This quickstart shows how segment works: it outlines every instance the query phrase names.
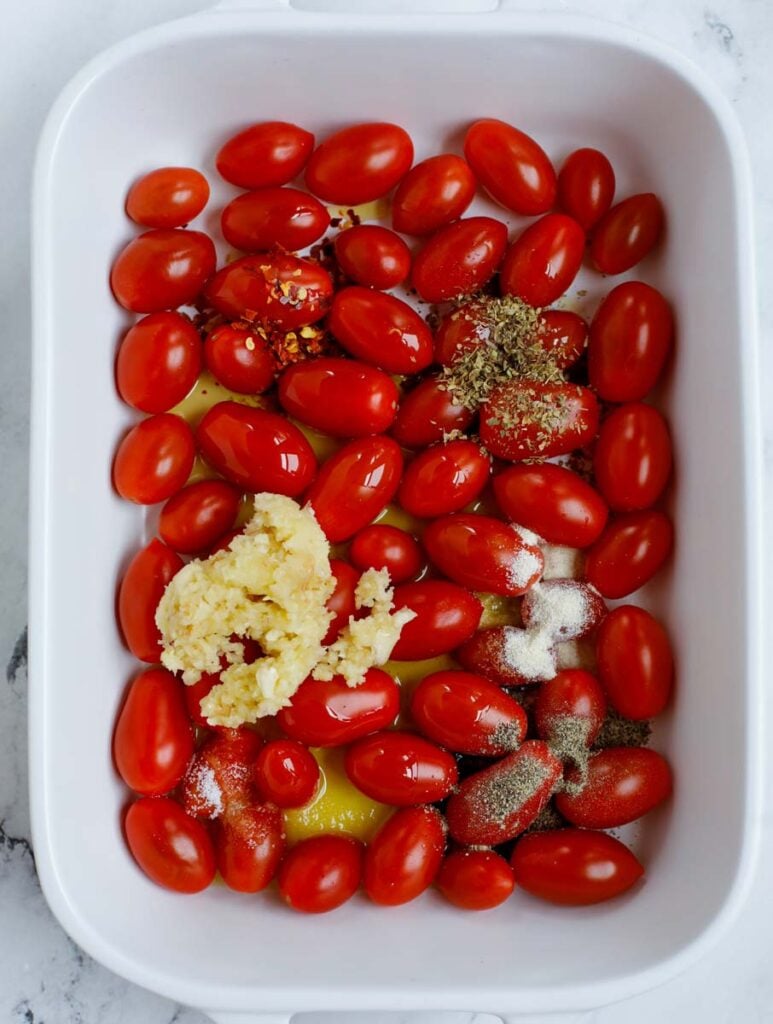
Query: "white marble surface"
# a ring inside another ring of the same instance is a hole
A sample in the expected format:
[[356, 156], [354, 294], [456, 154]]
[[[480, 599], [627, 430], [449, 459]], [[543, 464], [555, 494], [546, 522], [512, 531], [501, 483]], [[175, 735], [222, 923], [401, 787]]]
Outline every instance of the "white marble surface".
[[[204, 1017], [128, 984], [83, 955], [55, 923], [39, 891], [29, 841], [25, 728], [26, 662], [25, 581], [27, 421], [29, 348], [28, 187], [35, 141], [47, 108], [63, 84], [85, 60], [116, 40], [139, 28], [206, 7], [206, 0], [8, 0], [3, 6], [0, 60], [0, 328], [1, 339], [0, 463], [4, 478], [0, 496], [0, 655], [8, 670], [0, 684], [0, 1021], [20, 1024], [202, 1024]], [[746, 131], [755, 172], [763, 395], [773, 393], [770, 324], [773, 308], [769, 283], [773, 275], [773, 135], [770, 118], [773, 95], [773, 1], [767, 0], [517, 0], [519, 10], [554, 9], [600, 15], [626, 23], [673, 44], [703, 66], [728, 94]], [[752, 897], [741, 919], [715, 951], [686, 974], [661, 989], [587, 1016], [585, 1024], [647, 1024], [654, 1019], [685, 1024], [773, 1024], [773, 923], [773, 798], [770, 794], [766, 808], [764, 849]], [[773, 402], [766, 402], [766, 498], [769, 514], [773, 509]], [[418, 1024], [472, 1024], [469, 1015], [422, 1015]], [[402, 1017], [370, 1015], [367, 1024], [396, 1024]], [[307, 1024], [333, 1024], [332, 1016], [306, 1018]], [[773, 708], [768, 708], [769, 733], [773, 733]], [[366, 1024], [360, 1015], [349, 1024]], [[767, 775], [773, 775], [773, 752]]]

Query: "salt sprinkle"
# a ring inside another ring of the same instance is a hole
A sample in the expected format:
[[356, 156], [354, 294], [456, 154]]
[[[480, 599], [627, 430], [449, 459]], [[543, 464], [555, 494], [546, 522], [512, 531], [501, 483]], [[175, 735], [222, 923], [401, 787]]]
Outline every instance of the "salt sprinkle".
[[527, 545], [534, 547], [542, 545], [545, 543], [539, 535], [523, 526], [512, 522], [511, 527], [523, 541]]
[[554, 638], [544, 630], [506, 628], [504, 647], [504, 656], [507, 662], [525, 681], [536, 682], [552, 679], [556, 674], [556, 656], [553, 648]]
[[538, 575], [542, 568], [542, 559], [540, 554], [527, 547], [519, 548], [508, 567], [508, 579], [510, 584], [519, 589], [525, 589], [537, 573]]
[[597, 602], [595, 594], [583, 583], [573, 580], [556, 580], [534, 585], [525, 596], [522, 607], [522, 614], [525, 625], [547, 633], [554, 642], [573, 640], [583, 635], [591, 624]]
[[542, 549], [544, 563], [543, 580], [559, 578], [577, 578], [582, 575], [583, 563], [582, 551], [575, 548], [549, 544], [543, 544]]
[[219, 817], [223, 812], [223, 796], [213, 768], [204, 761], [198, 760], [190, 767], [185, 781], [186, 793], [191, 811], [195, 816], [211, 819]]

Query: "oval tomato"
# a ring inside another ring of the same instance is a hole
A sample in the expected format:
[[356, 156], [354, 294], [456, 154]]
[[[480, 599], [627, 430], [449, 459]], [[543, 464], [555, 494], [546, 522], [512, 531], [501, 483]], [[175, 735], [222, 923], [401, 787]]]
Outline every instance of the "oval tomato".
[[410, 281], [421, 298], [428, 302], [440, 302], [477, 291], [490, 280], [502, 260], [507, 242], [507, 226], [501, 222], [488, 217], [472, 217], [457, 221], [442, 228], [429, 238], [415, 256]]
[[205, 340], [204, 353], [207, 367], [217, 381], [230, 390], [245, 394], [258, 394], [268, 389], [274, 382], [276, 361], [266, 341], [252, 329], [225, 323], [211, 331]]
[[571, 384], [547, 384], [518, 380], [511, 380], [497, 386], [481, 408], [480, 434], [483, 444], [494, 456], [512, 461], [541, 457], [548, 458], [567, 453], [590, 443], [597, 434], [599, 413], [597, 400], [591, 389]]
[[663, 626], [647, 612], [635, 606], [625, 605], [612, 610], [599, 630], [596, 646], [599, 676], [610, 704], [622, 715], [633, 720], [645, 720], [657, 715], [667, 706], [672, 693], [674, 677], [674, 664], [669, 638]]
[[658, 242], [663, 230], [664, 214], [661, 202], [652, 192], [633, 196], [615, 205], [600, 219], [591, 238], [590, 251], [591, 260], [599, 271], [606, 274], [620, 274], [630, 269], [648, 254]]
[[512, 894], [514, 887], [513, 870], [504, 858], [491, 850], [457, 850], [448, 855], [443, 862], [437, 877], [437, 887], [449, 902], [462, 909], [473, 910], [486, 910], [499, 906]]
[[358, 225], [341, 232], [334, 239], [334, 251], [339, 267], [349, 279], [360, 285], [385, 290], [395, 287], [406, 279], [410, 271], [411, 261], [410, 251], [404, 241], [394, 232], [376, 225]]
[[321, 835], [304, 840], [295, 845], [286, 856], [279, 870], [278, 883], [280, 894], [287, 904], [295, 910], [308, 913], [321, 913], [330, 911], [340, 906], [353, 896], [359, 886], [362, 874], [363, 846], [356, 840], [341, 835]]
[[392, 429], [392, 434], [402, 447], [414, 449], [428, 446], [442, 440], [446, 434], [455, 430], [464, 431], [470, 426], [474, 418], [474, 413], [464, 406], [456, 404], [451, 394], [440, 379], [430, 376], [402, 397]]
[[196, 217], [205, 208], [210, 192], [208, 182], [200, 172], [191, 167], [169, 167], [157, 168], [143, 176], [132, 185], [127, 196], [126, 211], [129, 217], [137, 223], [150, 228], [175, 228], [184, 226]]
[[447, 314], [441, 321], [436, 331], [434, 354], [435, 361], [444, 366], [451, 366], [468, 353], [493, 340], [495, 328], [495, 322], [491, 314], [493, 306], [485, 301], [476, 299], [465, 303]]
[[194, 817], [210, 820], [225, 817], [232, 817], [255, 802], [254, 773], [254, 763], [263, 742], [260, 736], [249, 728], [229, 729], [218, 727], [217, 732], [210, 736], [196, 752], [188, 767], [181, 790], [181, 798], [187, 813]]
[[111, 288], [116, 299], [124, 308], [136, 313], [152, 313], [192, 303], [214, 271], [216, 258], [214, 245], [208, 236], [200, 232], [177, 229], [155, 229], [143, 233], [127, 244], [113, 263], [110, 278]]
[[373, 838], [365, 854], [363, 882], [366, 893], [374, 903], [385, 906], [402, 905], [416, 898], [431, 885], [440, 867], [445, 846], [445, 833], [443, 819], [438, 811], [430, 807], [405, 807], [397, 812], [384, 823]]
[[548, 633], [558, 643], [584, 638], [592, 633], [607, 614], [605, 602], [593, 588], [579, 580], [568, 578], [542, 580], [525, 595], [520, 608], [523, 626], [528, 630], [533, 629]]
[[442, 154], [422, 161], [409, 171], [398, 186], [392, 201], [392, 222], [394, 230], [413, 235], [426, 235], [459, 218], [471, 203], [476, 189], [475, 177], [467, 163], [460, 157], [450, 154]]
[[162, 650], [160, 634], [155, 623], [155, 613], [166, 586], [183, 565], [182, 559], [158, 540], [154, 539], [133, 557], [127, 568], [120, 585], [118, 597], [118, 619], [125, 642], [131, 653], [141, 661], [155, 664], [159, 661]]
[[357, 359], [377, 366], [391, 374], [415, 374], [426, 368], [432, 361], [432, 336], [428, 326], [408, 304], [393, 296], [358, 286], [349, 286], [336, 293], [327, 323], [328, 328], [343, 348]]
[[184, 399], [195, 384], [201, 370], [202, 348], [198, 331], [188, 319], [175, 312], [160, 312], [148, 315], [131, 327], [122, 340], [116, 362], [116, 380], [119, 393], [126, 403], [146, 413], [158, 413], [165, 412]]
[[201, 701], [208, 695], [212, 688], [220, 683], [220, 675], [216, 674], [203, 674], [197, 683], [184, 686], [184, 696], [189, 716], [192, 722], [199, 727], [219, 729], [223, 727], [211, 727], [201, 711]]
[[405, 531], [390, 525], [375, 524], [362, 529], [353, 539], [349, 554], [351, 560], [355, 566], [362, 570], [373, 568], [378, 570], [387, 569], [391, 582], [395, 584], [405, 582], [416, 576], [424, 565], [424, 559], [420, 545], [413, 536]]
[[611, 164], [605, 155], [598, 150], [591, 148], [581, 148], [570, 154], [564, 163], [558, 176], [558, 198], [561, 207], [580, 224], [584, 231], [588, 232], [610, 208], [615, 193], [615, 175]]
[[464, 154], [477, 179], [495, 200], [517, 213], [530, 216], [546, 213], [554, 204], [557, 185], [555, 172], [547, 155], [532, 138], [513, 126], [497, 119], [482, 119], [474, 123], [467, 131], [464, 144]]
[[614, 410], [602, 424], [594, 451], [594, 475], [598, 486], [611, 509], [618, 511], [630, 511], [648, 508], [660, 497], [670, 477], [672, 462], [671, 442], [668, 428], [663, 416], [650, 406], [639, 403], [629, 403]]
[[[579, 827], [604, 829], [620, 827], [640, 818], [665, 800], [672, 792], [672, 773], [667, 761], [655, 751], [642, 747], [611, 747], [594, 753], [589, 759], [586, 778], [579, 792], [559, 792], [556, 796], [556, 808], [570, 823]], [[580, 778], [576, 769], [571, 769], [566, 776], [568, 783], [578, 783]]]
[[584, 353], [587, 347], [589, 329], [585, 321], [577, 314], [567, 310], [549, 309], [542, 313], [538, 339], [543, 347], [552, 354], [556, 366], [560, 369], [566, 369], [574, 365]]
[[585, 742], [589, 747], [597, 737], [606, 716], [606, 701], [603, 690], [598, 680], [588, 672], [580, 669], [567, 669], [560, 672], [552, 679], [545, 682], [540, 688], [534, 708], [535, 722], [538, 735], [550, 743], [567, 719], [583, 724], [585, 728]]
[[410, 168], [413, 158], [413, 145], [409, 135], [399, 126], [388, 123], [363, 123], [349, 126], [326, 138], [313, 153], [306, 169], [305, 182], [308, 190], [327, 202], [344, 206], [354, 206], [381, 198], [393, 189]]
[[256, 787], [262, 799], [282, 808], [295, 808], [304, 806], [312, 799], [319, 785], [320, 773], [318, 764], [306, 746], [293, 740], [277, 739], [266, 744], [258, 754], [254, 767]]
[[546, 641], [550, 639], [538, 637], [537, 644], [539, 656], [526, 674], [526, 665], [521, 658], [512, 658], [512, 650], [514, 643], [517, 651], [534, 639], [533, 635], [515, 626], [506, 625], [481, 628], [454, 652], [455, 659], [468, 671], [482, 675], [502, 686], [520, 686], [544, 681], [553, 677], [557, 671], [554, 646]]
[[165, 888], [184, 893], [195, 893], [207, 888], [214, 878], [216, 870], [215, 856], [209, 833], [203, 824], [188, 816], [175, 801], [167, 797], [138, 799], [126, 812], [124, 827], [129, 848], [138, 865], [153, 882]]
[[330, 217], [325, 207], [314, 197], [297, 189], [288, 187], [268, 187], [239, 195], [224, 207], [221, 217], [221, 230], [228, 244], [245, 252], [265, 252], [277, 247], [293, 252], [306, 248], [321, 237], [329, 226]]
[[311, 154], [314, 144], [314, 135], [294, 124], [278, 121], [253, 124], [228, 140], [220, 149], [216, 158], [216, 166], [221, 176], [231, 183], [245, 189], [252, 189], [283, 185], [295, 178], [302, 170]]
[[221, 819], [214, 826], [214, 843], [217, 866], [223, 880], [229, 888], [239, 892], [256, 893], [266, 888], [274, 878], [285, 850], [284, 820], [280, 810], [269, 803], [244, 807], [237, 812]]
[[429, 518], [443, 515], [463, 509], [478, 497], [488, 482], [491, 472], [491, 459], [475, 442], [460, 439], [431, 447], [419, 455], [408, 465], [398, 492], [398, 500], [401, 506], [412, 515], [422, 518]]
[[430, 803], [445, 799], [456, 784], [458, 777], [456, 761], [451, 754], [419, 736], [403, 732], [391, 731], [374, 734], [358, 741], [346, 751], [345, 770], [351, 782], [371, 799], [399, 807]]
[[420, 582], [404, 584], [394, 590], [394, 610], [407, 607], [416, 612], [416, 617], [410, 622], [403, 626], [400, 637], [391, 654], [391, 660], [413, 661], [432, 658], [453, 650], [470, 638], [477, 628], [484, 609], [479, 600], [468, 591], [451, 583], [438, 580], [425, 580]]
[[185, 487], [170, 499], [164, 506], [160, 515], [158, 531], [162, 540], [177, 552], [191, 554], [204, 551], [234, 527], [242, 496], [240, 492], [225, 482], [216, 480], [204, 480]]
[[123, 498], [141, 504], [154, 504], [166, 500], [182, 488], [190, 474], [195, 457], [195, 443], [191, 429], [185, 420], [171, 413], [162, 413], [147, 418], [134, 426], [124, 437], [118, 446], [113, 465], [113, 479], [116, 490]]
[[585, 235], [579, 224], [570, 217], [559, 213], [547, 215], [527, 227], [507, 250], [500, 271], [500, 287], [503, 295], [515, 295], [532, 306], [543, 307], [557, 300], [569, 287], [579, 271], [584, 253]]
[[671, 521], [664, 513], [656, 511], [629, 512], [616, 518], [607, 527], [600, 537], [587, 551], [585, 566], [585, 577], [605, 598], [616, 599], [624, 597], [639, 589], [657, 573], [669, 557], [673, 548], [674, 530]]
[[350, 617], [355, 615], [356, 611], [355, 596], [356, 587], [360, 577], [360, 573], [347, 563], [338, 559], [330, 559], [330, 566], [335, 582], [335, 588], [331, 596], [326, 603], [326, 609], [333, 614], [328, 631], [323, 640], [323, 645], [329, 645], [335, 640], [340, 632], [348, 623]]

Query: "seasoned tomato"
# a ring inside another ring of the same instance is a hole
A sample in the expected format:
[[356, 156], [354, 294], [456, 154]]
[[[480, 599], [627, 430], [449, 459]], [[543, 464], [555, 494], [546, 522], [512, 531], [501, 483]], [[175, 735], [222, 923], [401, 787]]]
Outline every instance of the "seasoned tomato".
[[630, 719], [645, 720], [657, 715], [667, 706], [673, 689], [674, 665], [670, 641], [664, 627], [646, 611], [636, 606], [625, 605], [612, 610], [599, 630], [597, 640], [598, 673], [610, 704], [621, 714]]
[[507, 227], [501, 222], [488, 217], [472, 217], [457, 221], [442, 228], [430, 237], [414, 258], [411, 282], [421, 298], [428, 302], [441, 302], [479, 290], [489, 281], [501, 262], [507, 242]]
[[410, 170], [399, 185], [392, 200], [392, 222], [395, 230], [412, 235], [426, 235], [459, 218], [471, 203], [476, 189], [475, 178], [468, 164], [460, 157], [450, 154], [442, 154], [422, 161]]
[[558, 197], [560, 206], [581, 225], [584, 231], [589, 231], [610, 208], [615, 193], [615, 175], [611, 164], [605, 155], [598, 150], [591, 148], [581, 148], [570, 154], [564, 163], [558, 176]]
[[268, 389], [274, 382], [276, 363], [273, 355], [266, 341], [252, 329], [225, 323], [211, 331], [207, 336], [204, 348], [206, 365], [214, 377], [224, 386], [234, 392], [245, 394], [258, 394]]
[[304, 840], [293, 847], [286, 856], [279, 869], [278, 882], [280, 895], [293, 910], [309, 913], [327, 912], [340, 906], [353, 896], [359, 886], [362, 875], [363, 845], [354, 839], [338, 835], [321, 835]]
[[598, 680], [588, 672], [581, 669], [568, 669], [560, 672], [552, 679], [545, 682], [540, 688], [534, 708], [537, 732], [540, 737], [550, 742], [568, 719], [583, 724], [585, 744], [590, 746], [597, 737], [606, 716], [606, 701], [604, 692]]
[[213, 480], [203, 480], [192, 484], [182, 489], [165, 504], [160, 515], [158, 531], [162, 540], [174, 550], [181, 553], [192, 554], [204, 551], [234, 527], [242, 495], [240, 491], [223, 481]]
[[118, 619], [125, 642], [132, 654], [140, 660], [149, 663], [158, 663], [162, 650], [160, 634], [155, 623], [155, 613], [166, 586], [183, 565], [182, 558], [155, 538], [132, 559], [121, 581], [118, 598]]
[[[579, 792], [559, 792], [556, 797], [556, 808], [570, 823], [579, 827], [604, 829], [621, 827], [643, 816], [670, 796], [672, 789], [672, 775], [668, 762], [658, 753], [645, 747], [611, 747], [594, 753], [589, 759], [586, 778]], [[578, 782], [580, 777], [574, 768], [567, 773], [567, 782]]]
[[335, 255], [340, 268], [349, 279], [360, 285], [385, 290], [395, 287], [406, 279], [410, 271], [411, 261], [410, 251], [404, 241], [392, 231], [376, 225], [359, 225], [340, 232], [334, 240]]
[[557, 300], [569, 287], [576, 276], [582, 262], [585, 244], [585, 234], [579, 224], [568, 215], [555, 213], [547, 215], [527, 227], [508, 249], [500, 269], [500, 287], [503, 295], [515, 295], [534, 307], [544, 307]]
[[254, 774], [254, 763], [263, 742], [258, 734], [246, 727], [235, 729], [220, 728], [200, 746], [190, 764], [181, 788], [181, 799], [186, 810], [191, 816], [207, 820], [233, 816], [255, 801]]
[[219, 151], [216, 158], [216, 166], [221, 176], [231, 183], [245, 189], [254, 189], [283, 185], [292, 180], [301, 172], [311, 154], [314, 144], [314, 135], [294, 124], [278, 121], [253, 124], [228, 140]]
[[348, 749], [345, 759], [345, 770], [351, 782], [372, 799], [394, 806], [411, 806], [439, 801], [446, 798], [456, 784], [458, 777], [456, 761], [451, 754], [419, 736], [403, 732], [389, 731], [375, 734], [360, 740]]
[[187, 815], [178, 803], [167, 797], [146, 798], [138, 799], [128, 810], [125, 819], [125, 830], [128, 846], [138, 865], [151, 880], [162, 887], [178, 892], [195, 893], [207, 888], [214, 878], [216, 870], [215, 857], [211, 839], [205, 826]]
[[338, 559], [331, 559], [330, 566], [335, 582], [335, 589], [326, 604], [326, 609], [333, 614], [328, 631], [323, 640], [323, 644], [328, 645], [334, 641], [343, 627], [347, 625], [349, 618], [356, 614], [355, 595], [356, 587], [360, 577], [360, 573], [346, 562]]
[[565, 642], [586, 637], [596, 629], [608, 612], [603, 598], [591, 586], [577, 579], [558, 578], [544, 580], [525, 595], [520, 609], [523, 626], [527, 629], [541, 629], [554, 638], [555, 642]]
[[297, 189], [288, 187], [268, 187], [239, 195], [226, 205], [221, 214], [221, 230], [226, 241], [232, 246], [245, 252], [265, 252], [277, 247], [294, 252], [305, 248], [322, 237], [330, 222], [330, 217], [325, 207], [314, 197]]
[[553, 675], [552, 670], [548, 676], [540, 672], [534, 677], [528, 678], [523, 675], [518, 665], [514, 665], [508, 654], [509, 643], [525, 631], [513, 626], [505, 625], [487, 627], [477, 631], [454, 652], [454, 656], [461, 666], [469, 672], [480, 674], [502, 686], [519, 686], [539, 682]]
[[391, 726], [399, 711], [400, 704], [399, 687], [392, 677], [378, 668], [372, 668], [367, 671], [363, 682], [356, 687], [348, 687], [343, 677], [337, 676], [329, 681], [320, 681], [309, 677], [292, 697], [290, 705], [280, 710], [277, 719], [279, 725], [288, 736], [309, 746], [322, 747], [342, 746]]
[[428, 659], [453, 650], [471, 637], [476, 630], [483, 612], [483, 606], [472, 593], [454, 584], [438, 580], [425, 580], [420, 582], [404, 584], [395, 589], [394, 600], [395, 609], [407, 607], [416, 612], [416, 617], [404, 626], [399, 639], [392, 652], [391, 659], [407, 661]]
[[111, 270], [110, 281], [114, 296], [123, 307], [135, 313], [152, 313], [192, 303], [215, 270], [215, 249], [210, 237], [200, 232], [176, 229], [156, 229], [145, 232], [129, 242], [116, 259]]
[[456, 850], [446, 857], [437, 876], [437, 887], [449, 902], [462, 909], [478, 911], [491, 909], [505, 902], [513, 892], [514, 886], [513, 870], [505, 859], [491, 850]]
[[620, 274], [630, 269], [646, 256], [655, 246], [661, 237], [664, 221], [663, 207], [658, 198], [652, 192], [633, 196], [615, 205], [598, 222], [591, 239], [590, 256], [597, 269], [606, 274]]
[[305, 745], [291, 739], [277, 739], [266, 744], [259, 752], [253, 768], [256, 787], [261, 798], [281, 808], [295, 808], [304, 806], [312, 799], [319, 785], [320, 773], [318, 764]]
[[594, 451], [594, 474], [596, 482], [610, 508], [616, 511], [630, 511], [648, 508], [656, 502], [665, 488], [671, 472], [672, 460], [671, 443], [668, 427], [663, 417], [650, 406], [639, 403], [629, 403], [614, 410], [602, 424]]
[[405, 807], [398, 811], [381, 826], [369, 845], [365, 855], [363, 881], [366, 893], [373, 902], [386, 906], [402, 905], [416, 898], [431, 885], [439, 870], [445, 846], [445, 833], [443, 819], [438, 811], [430, 807]]
[[426, 368], [432, 361], [432, 335], [427, 325], [411, 306], [394, 296], [358, 286], [351, 286], [336, 292], [328, 322], [330, 331], [345, 350], [357, 359], [377, 366], [391, 374], [415, 374]]
[[623, 514], [611, 521], [597, 541], [588, 549], [585, 566], [586, 579], [606, 598], [615, 599], [624, 597], [639, 589], [654, 576], [668, 559], [673, 548], [674, 532], [672, 523], [664, 513], [656, 511], [642, 511]]
[[441, 321], [436, 331], [434, 357], [436, 362], [444, 366], [450, 366], [467, 354], [492, 340], [494, 335], [495, 323], [491, 315], [491, 306], [484, 301], [472, 300], [450, 311]]
[[392, 434], [402, 447], [413, 449], [422, 448], [443, 440], [445, 434], [455, 430], [465, 431], [474, 420], [474, 413], [464, 406], [455, 403], [451, 394], [443, 385], [442, 379], [430, 377], [421, 382], [402, 398], [392, 429]]
[[153, 504], [164, 501], [180, 490], [190, 475], [195, 456], [195, 444], [192, 432], [186, 421], [174, 414], [164, 413], [149, 417], [136, 425], [122, 439], [115, 456], [113, 467], [113, 479], [116, 490], [123, 498], [141, 504]]
[[401, 506], [412, 515], [422, 518], [430, 518], [461, 510], [478, 497], [488, 482], [491, 472], [491, 459], [475, 442], [459, 439], [431, 447], [419, 455], [408, 465], [398, 492], [398, 500]]
[[549, 309], [542, 313], [539, 340], [543, 347], [552, 354], [556, 365], [560, 369], [566, 369], [576, 363], [584, 353], [587, 347], [589, 329], [587, 323], [577, 314], [567, 310]]
[[425, 563], [420, 545], [414, 537], [405, 531], [390, 525], [375, 524], [366, 527], [355, 535], [351, 545], [349, 556], [353, 564], [362, 570], [371, 568], [388, 570], [391, 582], [395, 584], [406, 582], [417, 575]]
[[256, 893], [266, 888], [274, 878], [285, 849], [284, 822], [281, 810], [270, 804], [258, 804], [241, 808], [236, 812], [220, 819], [213, 827], [215, 851], [217, 866], [223, 880], [229, 888], [239, 892]]
[[593, 392], [588, 388], [570, 384], [548, 384], [518, 380], [511, 380], [497, 386], [481, 408], [480, 435], [484, 446], [496, 457], [511, 461], [540, 457], [547, 458], [573, 451], [590, 443], [597, 434], [599, 415], [598, 402]]
[[202, 346], [198, 332], [189, 320], [177, 312], [160, 312], [150, 314], [131, 327], [121, 342], [116, 363], [116, 380], [119, 393], [126, 403], [146, 413], [164, 413], [184, 399], [194, 385], [200, 373], [202, 360]]
[[394, 188], [410, 168], [413, 158], [413, 145], [409, 135], [399, 126], [389, 123], [363, 123], [344, 128], [325, 139], [313, 153], [306, 169], [305, 182], [310, 192], [327, 202], [344, 206], [354, 206], [372, 201], [385, 195]]
[[200, 172], [192, 168], [171, 166], [153, 170], [136, 181], [129, 191], [126, 203], [126, 211], [129, 217], [137, 223], [150, 228], [161, 228], [165, 229], [181, 227], [193, 220], [205, 208], [210, 192], [208, 182]]
[[532, 216], [547, 212], [554, 204], [557, 186], [555, 171], [547, 155], [531, 137], [513, 126], [497, 119], [483, 119], [476, 122], [469, 128], [465, 138], [464, 153], [477, 179], [495, 200], [517, 213]]

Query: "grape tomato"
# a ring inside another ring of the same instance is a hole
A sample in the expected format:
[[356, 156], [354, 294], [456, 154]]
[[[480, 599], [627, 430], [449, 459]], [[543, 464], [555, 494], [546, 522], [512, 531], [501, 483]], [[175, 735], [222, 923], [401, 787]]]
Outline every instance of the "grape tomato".
[[442, 154], [423, 161], [412, 168], [399, 184], [392, 201], [392, 224], [396, 231], [412, 235], [427, 235], [459, 218], [471, 203], [476, 189], [475, 177], [468, 164], [461, 158], [452, 154]]
[[314, 135], [297, 125], [280, 121], [273, 121], [254, 124], [229, 139], [221, 148], [216, 157], [217, 170], [226, 181], [245, 189], [256, 189], [283, 185], [292, 180], [302, 171], [313, 149]]
[[128, 192], [126, 203], [126, 210], [129, 217], [137, 223], [150, 228], [172, 228], [183, 227], [201, 213], [208, 201], [210, 192], [207, 180], [200, 172], [191, 167], [169, 167], [157, 168], [138, 179]]
[[394, 232], [382, 227], [373, 225], [358, 225], [341, 232], [335, 237], [334, 250], [339, 267], [348, 278], [357, 284], [382, 290], [394, 288], [405, 280], [410, 272], [411, 254], [405, 242]]

